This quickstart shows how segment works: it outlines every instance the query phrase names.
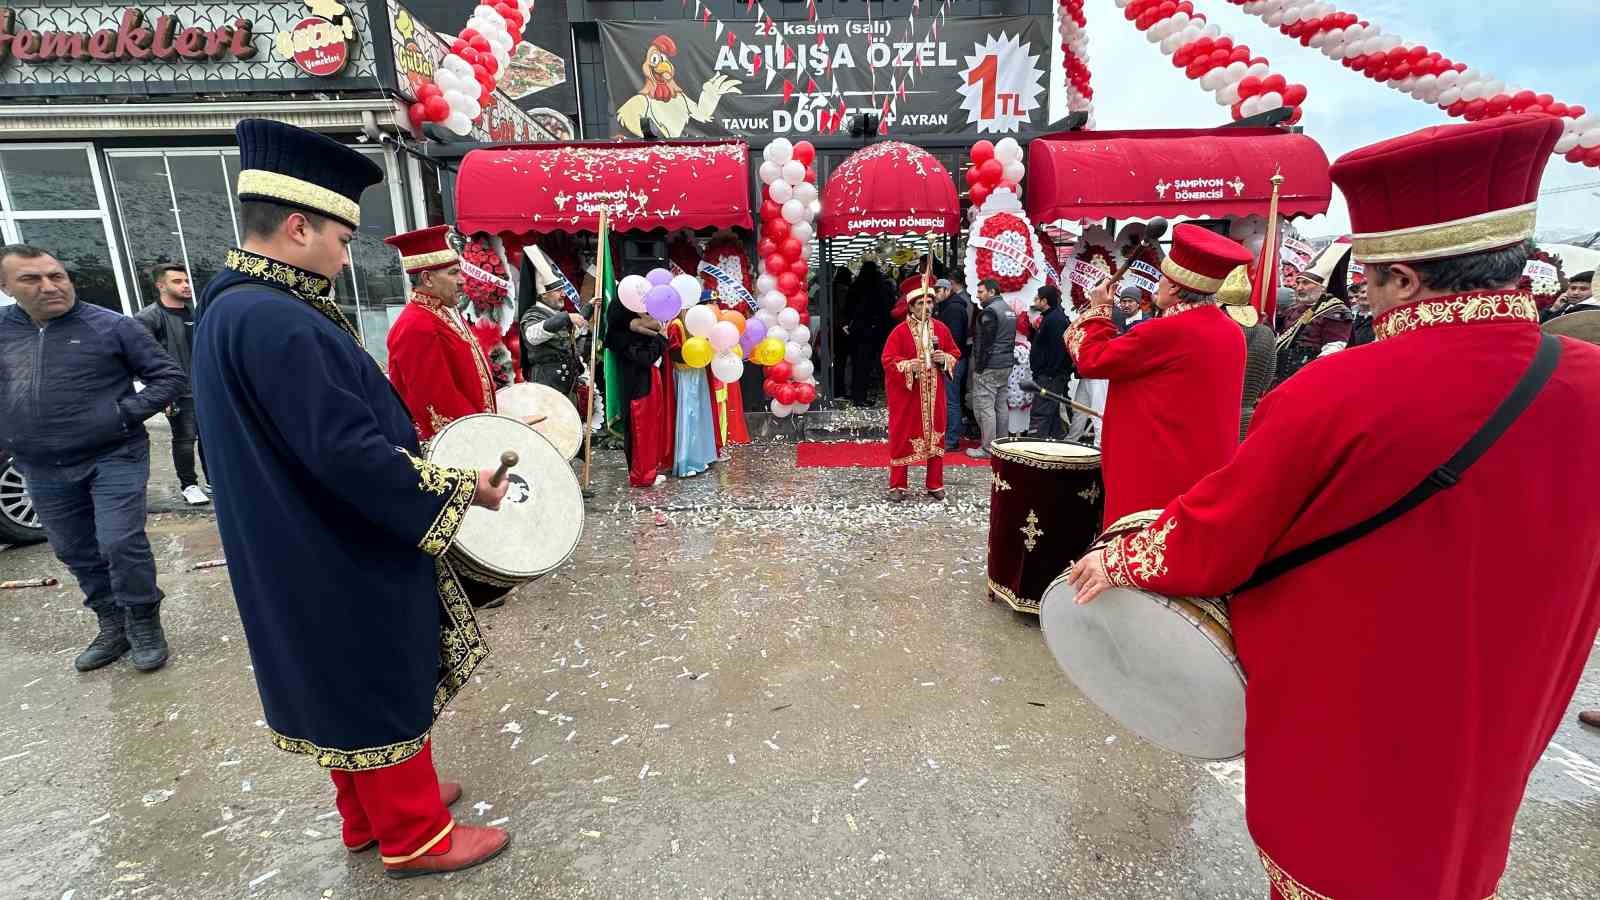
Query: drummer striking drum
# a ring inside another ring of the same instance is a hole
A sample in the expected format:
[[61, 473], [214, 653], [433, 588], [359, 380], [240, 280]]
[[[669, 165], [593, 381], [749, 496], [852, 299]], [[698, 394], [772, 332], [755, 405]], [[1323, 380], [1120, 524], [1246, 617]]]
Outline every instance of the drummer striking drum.
[[1532, 297], [1517, 289], [1533, 231], [1540, 176], [1562, 131], [1560, 119], [1518, 114], [1470, 125], [1436, 127], [1353, 152], [1333, 165], [1332, 176], [1349, 201], [1355, 256], [1366, 268], [1378, 342], [1314, 361], [1267, 396], [1236, 459], [1167, 506], [1149, 527], [1119, 536], [1078, 563], [1070, 576], [1083, 603], [1114, 584], [1177, 597], [1235, 594], [1228, 610], [1246, 678], [1247, 817], [1277, 898], [1325, 897], [1481, 900], [1496, 893], [1526, 783], [1576, 688], [1600, 623], [1596, 549], [1600, 544], [1600, 469], [1569, 464], [1600, 455], [1600, 349], [1568, 338], [1542, 338]]
[[243, 120], [236, 128], [241, 167], [238, 186], [243, 247], [227, 251], [224, 271], [209, 282], [193, 350], [194, 389], [207, 465], [215, 491], [217, 521], [271, 739], [280, 749], [310, 755], [333, 774], [345, 845], [354, 853], [378, 845], [387, 874], [402, 877], [465, 869], [498, 854], [509, 840], [504, 830], [455, 823], [446, 807], [461, 796], [460, 786], [437, 781], [429, 737], [435, 719], [489, 652], [457, 579], [444, 559], [471, 504], [496, 508], [507, 487], [491, 485], [492, 471], [441, 467], [422, 459], [411, 417], [333, 299], [333, 287], [359, 220], [361, 192], [382, 179], [382, 171], [366, 157], [326, 137], [267, 120]]
[[449, 226], [442, 225], [385, 238], [385, 242], [399, 250], [403, 268], [416, 280], [408, 302], [395, 321], [387, 337], [390, 379], [411, 413], [419, 437], [425, 442], [452, 420], [466, 415], [495, 411], [494, 384], [487, 359], [455, 310], [462, 284], [459, 254], [449, 245]]

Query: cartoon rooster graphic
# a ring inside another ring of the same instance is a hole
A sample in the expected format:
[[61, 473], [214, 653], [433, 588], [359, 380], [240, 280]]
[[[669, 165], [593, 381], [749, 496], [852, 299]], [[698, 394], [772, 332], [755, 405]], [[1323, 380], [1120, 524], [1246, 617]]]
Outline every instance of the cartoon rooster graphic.
[[725, 95], [742, 93], [738, 82], [727, 76], [719, 74], [713, 75], [702, 87], [698, 100], [692, 100], [675, 78], [676, 69], [672, 61], [678, 50], [676, 43], [670, 36], [664, 34], [656, 37], [647, 50], [642, 69], [644, 80], [639, 92], [621, 105], [616, 115], [622, 128], [633, 135], [642, 137], [647, 122], [656, 136], [671, 139], [682, 137], [691, 120], [702, 123], [710, 123], [721, 100]]

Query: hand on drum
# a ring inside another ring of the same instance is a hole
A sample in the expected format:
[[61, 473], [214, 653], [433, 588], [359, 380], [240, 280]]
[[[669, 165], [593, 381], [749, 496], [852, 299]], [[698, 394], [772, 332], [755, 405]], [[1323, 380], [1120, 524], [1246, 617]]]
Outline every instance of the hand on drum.
[[497, 472], [497, 469], [479, 469], [473, 504], [491, 510], [498, 510], [501, 502], [510, 487], [510, 480], [502, 477], [498, 484], [491, 483]]
[[1074, 564], [1069, 571], [1067, 580], [1076, 590], [1076, 605], [1084, 605], [1092, 601], [1101, 593], [1112, 586], [1105, 569], [1103, 550], [1094, 550]]

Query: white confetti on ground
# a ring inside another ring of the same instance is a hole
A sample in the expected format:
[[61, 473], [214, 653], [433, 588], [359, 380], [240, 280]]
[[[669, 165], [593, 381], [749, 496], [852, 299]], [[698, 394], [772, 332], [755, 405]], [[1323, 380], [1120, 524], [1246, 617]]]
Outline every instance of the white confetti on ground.
[[861, 777], [853, 786], [853, 790], [859, 791], [864, 786], [868, 783], [869, 779], [868, 777]]
[[268, 880], [276, 876], [280, 870], [274, 869], [256, 877], [248, 883], [248, 888], [253, 889]]
[[628, 740], [630, 736], [625, 734], [614, 739], [610, 742], [612, 746], [616, 746]]
[[501, 817], [487, 823], [489, 827], [498, 827], [509, 822], [509, 817]]
[[505, 723], [499, 732], [517, 735], [523, 734], [523, 728], [520, 723], [513, 721]]
[[532, 761], [531, 766], [536, 766], [543, 762], [544, 760], [548, 758], [548, 754], [542, 755]]

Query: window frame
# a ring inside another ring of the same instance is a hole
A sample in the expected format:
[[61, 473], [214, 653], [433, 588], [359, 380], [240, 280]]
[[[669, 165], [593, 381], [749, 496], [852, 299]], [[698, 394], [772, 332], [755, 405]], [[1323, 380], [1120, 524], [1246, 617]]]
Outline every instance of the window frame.
[[113, 224], [105, 177], [93, 142], [0, 142], [0, 155], [9, 150], [80, 151], [85, 154], [99, 209], [71, 209], [18, 211], [11, 208], [12, 202], [4, 171], [0, 167], [0, 239], [5, 243], [21, 243], [21, 232], [17, 226], [18, 222], [67, 219], [78, 220], [100, 219], [122, 310], [124, 314], [133, 314], [132, 301], [124, 269], [122, 248], [118, 240], [118, 228]]

